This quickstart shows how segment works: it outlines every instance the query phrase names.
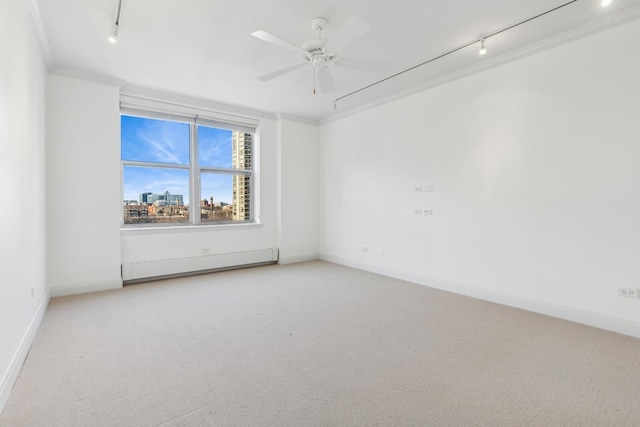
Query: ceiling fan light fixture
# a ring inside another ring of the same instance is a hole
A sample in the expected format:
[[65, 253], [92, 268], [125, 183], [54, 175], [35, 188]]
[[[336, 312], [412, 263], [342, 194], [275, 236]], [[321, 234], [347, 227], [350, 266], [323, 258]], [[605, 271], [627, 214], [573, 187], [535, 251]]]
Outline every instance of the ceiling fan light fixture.
[[315, 68], [319, 68], [327, 65], [329, 61], [327, 57], [325, 56], [315, 56], [311, 58], [311, 62], [312, 64]]
[[487, 50], [485, 46], [485, 41], [484, 37], [481, 41], [481, 46], [479, 51], [479, 55], [485, 55], [487, 52]]

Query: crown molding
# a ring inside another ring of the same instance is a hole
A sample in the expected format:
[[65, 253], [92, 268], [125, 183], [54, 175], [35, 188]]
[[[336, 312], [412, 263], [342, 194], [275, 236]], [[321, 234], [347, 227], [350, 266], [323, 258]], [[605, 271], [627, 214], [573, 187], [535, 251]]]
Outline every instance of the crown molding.
[[[436, 87], [474, 74], [501, 66], [573, 42], [640, 19], [640, 5], [630, 9], [622, 16], [616, 16], [607, 20], [601, 19], [575, 28], [555, 36], [496, 57], [473, 65], [418, 85], [413, 86], [390, 95], [331, 115], [317, 121], [320, 126], [343, 119], [362, 112]], [[338, 101], [338, 110], [341, 105]]]
[[306, 124], [317, 126], [319, 125], [319, 121], [311, 118], [304, 117], [293, 115], [282, 113], [278, 113], [278, 117], [280, 120], [284, 120], [293, 121]]
[[47, 70], [51, 70], [54, 66], [54, 61], [51, 47], [45, 30], [37, 0], [23, 0], [26, 10], [40, 49]]
[[50, 71], [50, 74], [73, 78], [90, 82], [113, 86], [120, 88], [126, 83], [122, 80], [90, 72], [67, 68], [54, 66]]

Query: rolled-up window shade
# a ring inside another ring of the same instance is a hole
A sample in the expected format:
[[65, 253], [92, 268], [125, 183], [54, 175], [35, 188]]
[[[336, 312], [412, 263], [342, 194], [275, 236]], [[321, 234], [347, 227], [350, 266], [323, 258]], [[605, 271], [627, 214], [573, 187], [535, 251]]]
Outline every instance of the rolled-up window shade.
[[120, 111], [123, 115], [155, 119], [171, 121], [178, 122], [195, 123], [195, 117], [190, 116], [164, 112], [144, 110], [135, 108], [121, 107]]
[[255, 119], [210, 111], [179, 105], [169, 104], [158, 101], [150, 100], [131, 96], [121, 95], [121, 100], [120, 105], [122, 114], [150, 118], [173, 121], [192, 123], [199, 125], [224, 129], [248, 133], [256, 133], [257, 126], [259, 125], [259, 121]]

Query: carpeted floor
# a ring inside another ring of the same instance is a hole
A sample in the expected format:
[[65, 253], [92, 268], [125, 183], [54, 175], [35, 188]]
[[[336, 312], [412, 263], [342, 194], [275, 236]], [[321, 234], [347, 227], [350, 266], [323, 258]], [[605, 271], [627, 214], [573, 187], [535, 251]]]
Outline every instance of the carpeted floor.
[[323, 262], [312, 262], [285, 266], [270, 266], [133, 285], [120, 290], [53, 299], [0, 421], [0, 426], [464, 426], [639, 426], [640, 367], [640, 340], [580, 325]]

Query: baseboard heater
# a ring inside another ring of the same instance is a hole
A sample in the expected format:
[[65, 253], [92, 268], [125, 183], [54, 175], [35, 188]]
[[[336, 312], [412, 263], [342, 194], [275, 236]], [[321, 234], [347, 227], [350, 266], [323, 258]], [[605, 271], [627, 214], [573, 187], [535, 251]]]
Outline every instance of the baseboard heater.
[[180, 258], [158, 260], [142, 262], [126, 263], [122, 264], [122, 277], [125, 284], [165, 278], [196, 274], [246, 267], [277, 263], [279, 255], [279, 248], [267, 248], [269, 249], [247, 251]]

